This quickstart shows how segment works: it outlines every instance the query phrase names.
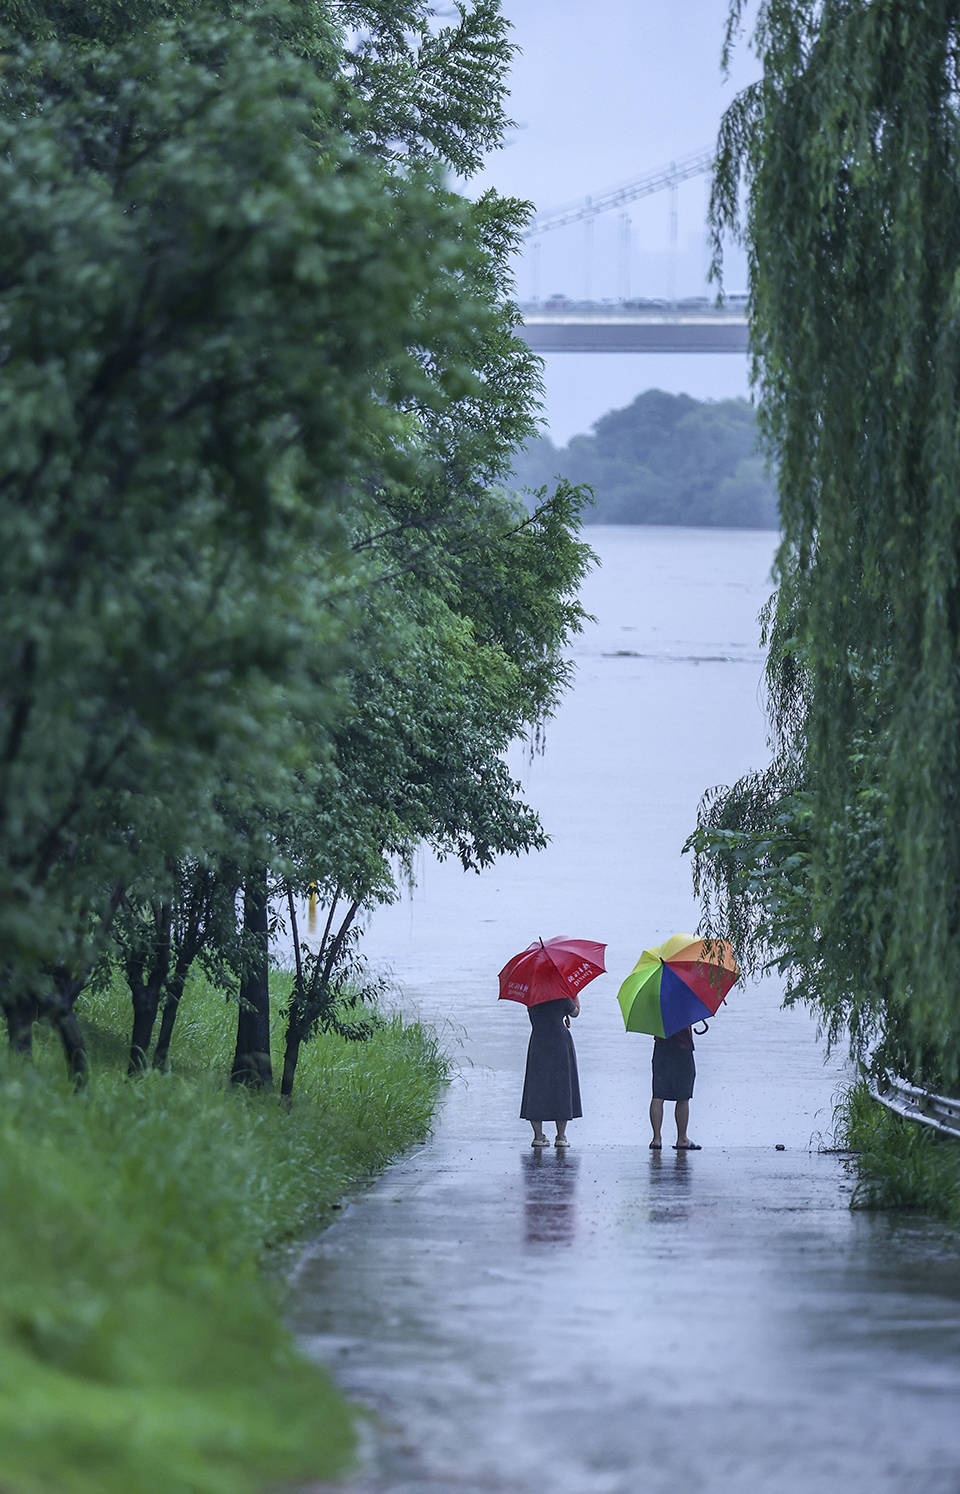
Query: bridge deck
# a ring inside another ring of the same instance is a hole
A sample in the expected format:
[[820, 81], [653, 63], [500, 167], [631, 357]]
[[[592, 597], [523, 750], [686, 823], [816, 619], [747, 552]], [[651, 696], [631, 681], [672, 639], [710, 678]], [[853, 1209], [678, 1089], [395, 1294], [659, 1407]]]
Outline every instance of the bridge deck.
[[540, 353], [581, 352], [745, 353], [748, 349], [748, 329], [744, 315], [719, 312], [706, 312], [694, 314], [649, 314], [612, 311], [608, 314], [566, 312], [560, 315], [524, 310], [520, 334], [533, 350]]

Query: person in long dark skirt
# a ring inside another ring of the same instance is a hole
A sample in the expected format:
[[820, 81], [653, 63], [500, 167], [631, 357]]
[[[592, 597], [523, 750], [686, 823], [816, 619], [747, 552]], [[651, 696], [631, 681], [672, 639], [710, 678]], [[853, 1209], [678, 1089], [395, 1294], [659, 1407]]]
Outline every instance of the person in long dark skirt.
[[555, 1145], [561, 1149], [570, 1145], [565, 1133], [567, 1122], [582, 1115], [578, 1073], [575, 1050], [569, 1027], [570, 1019], [578, 1016], [581, 1007], [576, 996], [559, 998], [527, 1007], [532, 1030], [528, 1046], [520, 1116], [530, 1121], [533, 1128], [532, 1147], [539, 1148], [551, 1145], [543, 1130], [544, 1121], [551, 1120], [556, 1124]]
[[695, 1078], [694, 1042], [692, 1028], [687, 1027], [668, 1037], [655, 1037], [652, 1064], [652, 1096], [650, 1106], [650, 1117], [653, 1134], [650, 1150], [659, 1150], [663, 1147], [661, 1135], [664, 1101], [674, 1101], [677, 1138], [674, 1150], [702, 1150], [698, 1144], [690, 1140], [687, 1131], [689, 1119], [689, 1102], [692, 1097]]

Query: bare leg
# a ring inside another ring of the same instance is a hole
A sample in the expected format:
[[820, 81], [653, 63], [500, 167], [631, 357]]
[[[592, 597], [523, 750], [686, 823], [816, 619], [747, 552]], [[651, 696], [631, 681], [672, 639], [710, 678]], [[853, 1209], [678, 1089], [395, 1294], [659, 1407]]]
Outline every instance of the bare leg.
[[653, 1135], [653, 1139], [651, 1143], [651, 1149], [660, 1149], [662, 1144], [661, 1137], [663, 1114], [663, 1100], [654, 1097], [651, 1099], [649, 1112]]
[[689, 1100], [676, 1101], [675, 1110], [675, 1115], [677, 1131], [677, 1146], [689, 1146], [689, 1139], [687, 1129], [689, 1118]]
[[533, 1139], [531, 1145], [538, 1146], [548, 1145], [549, 1143], [543, 1132], [543, 1121], [531, 1121], [533, 1132]]
[[562, 1147], [569, 1145], [566, 1136], [566, 1121], [556, 1121], [556, 1139], [554, 1145]]

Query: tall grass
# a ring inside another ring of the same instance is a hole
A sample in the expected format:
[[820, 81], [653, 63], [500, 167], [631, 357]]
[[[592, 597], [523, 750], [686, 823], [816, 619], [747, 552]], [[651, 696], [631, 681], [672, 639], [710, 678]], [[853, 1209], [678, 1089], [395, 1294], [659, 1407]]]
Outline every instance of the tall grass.
[[184, 999], [184, 1027], [175, 1037], [176, 1073], [123, 1078], [129, 1004], [119, 984], [88, 1002], [85, 1017], [94, 1070], [88, 1093], [72, 1094], [53, 1044], [42, 1040], [34, 1067], [4, 1056], [0, 1064], [0, 1485], [4, 1494], [243, 1494], [298, 1478], [332, 1476], [348, 1462], [354, 1440], [350, 1410], [323, 1373], [300, 1357], [285, 1326], [278, 1272], [264, 1272], [272, 1248], [318, 1224], [341, 1193], [426, 1132], [447, 1067], [430, 1032], [387, 1018], [360, 1044], [325, 1034], [304, 1046], [294, 1105], [224, 1085], [232, 1049], [231, 1014], [218, 992], [195, 980]]
[[960, 1143], [929, 1128], [907, 1121], [873, 1100], [866, 1084], [861, 1082], [853, 1086], [839, 1104], [835, 1113], [837, 1139], [855, 1153], [858, 1179], [851, 1206], [866, 1209], [897, 1209], [921, 1211], [953, 1223], [960, 1222]]

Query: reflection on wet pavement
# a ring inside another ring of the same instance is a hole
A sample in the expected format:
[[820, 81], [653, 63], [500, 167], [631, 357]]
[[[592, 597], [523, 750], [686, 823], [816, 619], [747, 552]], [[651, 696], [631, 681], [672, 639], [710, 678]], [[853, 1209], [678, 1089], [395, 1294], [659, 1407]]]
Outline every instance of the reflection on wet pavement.
[[572, 1243], [576, 1233], [576, 1176], [581, 1161], [578, 1155], [564, 1150], [549, 1152], [531, 1149], [529, 1153], [521, 1154], [524, 1191], [525, 1243]]
[[871, 1491], [956, 1491], [960, 1486], [960, 1264], [933, 1227], [854, 1215], [846, 1208], [850, 1184], [837, 1157], [729, 1148], [692, 1156], [609, 1146], [568, 1154], [524, 1152], [501, 1141], [473, 1151], [454, 1115], [437, 1141], [358, 1198], [304, 1259], [296, 1281], [298, 1329], [307, 1348], [333, 1367], [342, 1386], [378, 1413], [355, 1490], [555, 1490], [559, 1494], [624, 1494], [635, 1489]]
[[555, 1490], [559, 1494], [624, 1494], [635, 1489], [877, 1491], [960, 1489], [960, 1264], [934, 1228], [852, 1214], [847, 1207], [850, 1183], [836, 1156], [730, 1147], [691, 1156], [616, 1145], [543, 1155], [500, 1140], [470, 1145], [476, 1116], [462, 1098], [452, 1102], [436, 1141], [360, 1196], [303, 1260], [296, 1282], [298, 1329], [307, 1348], [332, 1366], [344, 1388], [378, 1413], [355, 1490]]

